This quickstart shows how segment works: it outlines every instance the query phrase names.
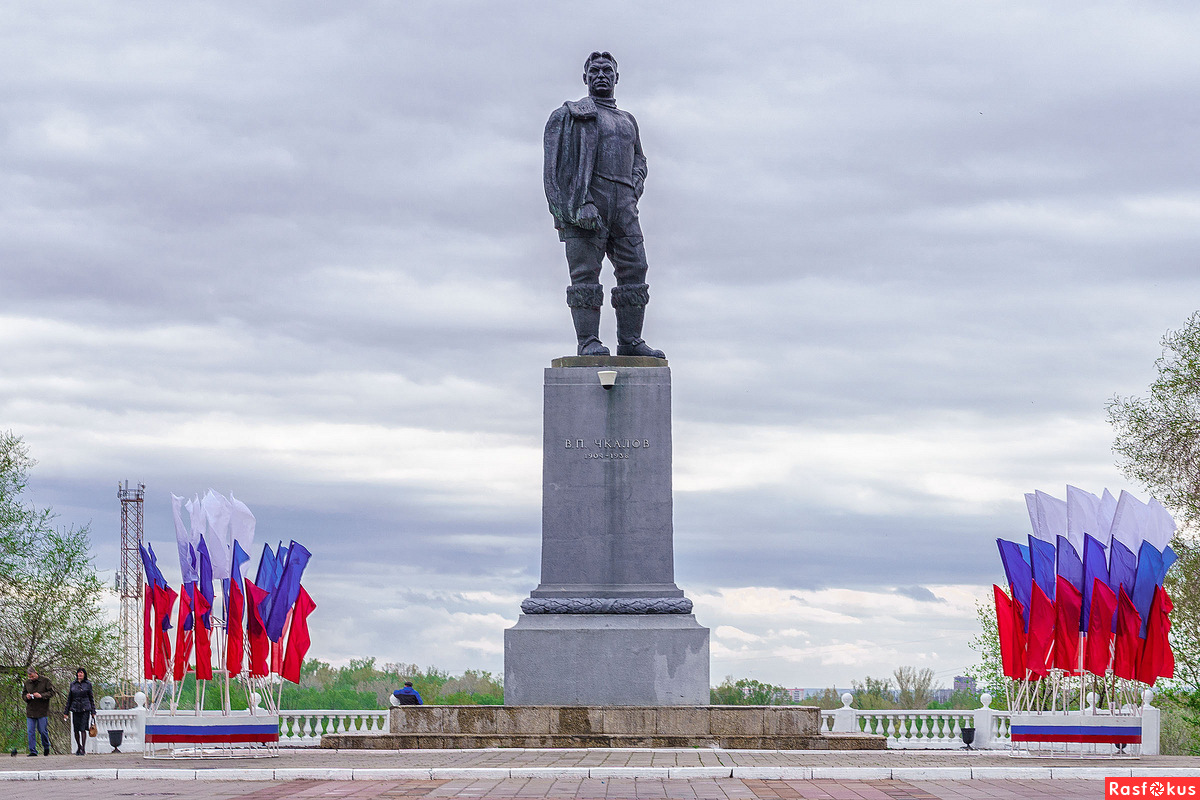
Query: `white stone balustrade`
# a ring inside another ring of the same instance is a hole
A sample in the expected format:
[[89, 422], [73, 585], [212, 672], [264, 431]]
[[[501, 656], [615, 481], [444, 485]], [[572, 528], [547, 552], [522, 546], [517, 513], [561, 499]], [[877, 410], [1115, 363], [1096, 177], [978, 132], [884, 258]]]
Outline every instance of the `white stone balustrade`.
[[146, 695], [139, 691], [135, 696], [136, 706], [131, 709], [97, 710], [96, 715], [98, 736], [88, 738], [87, 753], [106, 753], [113, 752], [107, 731], [114, 730], [123, 730], [120, 752], [139, 752], [143, 750], [143, 738], [145, 729], [146, 705]]
[[364, 733], [387, 733], [388, 712], [384, 710], [280, 710], [280, 746], [291, 747], [318, 747], [324, 734], [359, 732]]
[[982, 707], [975, 710], [907, 710], [903, 709], [863, 710], [850, 708], [852, 696], [848, 692], [842, 696], [843, 708], [823, 712], [823, 730], [834, 732], [863, 732], [886, 736], [889, 749], [963, 749], [962, 728], [975, 727], [975, 733], [972, 747], [979, 749], [1007, 749], [1010, 744], [1008, 730], [1009, 712], [990, 708], [991, 696], [985, 693], [981, 697]]

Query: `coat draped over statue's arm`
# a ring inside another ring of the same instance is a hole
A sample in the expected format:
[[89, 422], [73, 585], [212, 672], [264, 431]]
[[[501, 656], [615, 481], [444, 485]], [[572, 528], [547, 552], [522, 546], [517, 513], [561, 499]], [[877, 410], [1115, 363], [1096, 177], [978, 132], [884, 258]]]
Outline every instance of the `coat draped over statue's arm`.
[[544, 136], [544, 185], [550, 211], [555, 219], [555, 227], [561, 229], [567, 225], [578, 225], [578, 215], [582, 206], [587, 202], [591, 179], [597, 154], [599, 133], [596, 122], [596, 106], [590, 97], [576, 102], [569, 101], [552, 113], [547, 123]]

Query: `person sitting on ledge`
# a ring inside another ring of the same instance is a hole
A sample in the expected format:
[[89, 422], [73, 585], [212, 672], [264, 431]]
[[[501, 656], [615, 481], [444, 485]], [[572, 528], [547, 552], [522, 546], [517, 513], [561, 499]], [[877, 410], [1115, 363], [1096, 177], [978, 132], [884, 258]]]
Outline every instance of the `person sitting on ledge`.
[[419, 693], [414, 689], [411, 681], [405, 681], [403, 689], [393, 691], [394, 701], [394, 705], [422, 705], [423, 701]]

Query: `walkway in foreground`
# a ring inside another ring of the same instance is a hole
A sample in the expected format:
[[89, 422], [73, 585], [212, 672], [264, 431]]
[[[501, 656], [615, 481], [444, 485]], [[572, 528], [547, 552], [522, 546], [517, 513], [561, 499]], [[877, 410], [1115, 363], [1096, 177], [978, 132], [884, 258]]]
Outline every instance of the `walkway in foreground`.
[[394, 798], [441, 798], [525, 800], [560, 800], [790, 800], [797, 797], [824, 800], [1029, 800], [1055, 798], [1096, 800], [1104, 795], [1101, 781], [1091, 780], [862, 781], [842, 780], [669, 779], [478, 779], [345, 782], [347, 781], [227, 782], [159, 780], [138, 782], [82, 780], [56, 781], [52, 790], [42, 781], [15, 782], [4, 785], [5, 800], [103, 800], [132, 797], [173, 798], [177, 800], [275, 800], [298, 798], [352, 798], [356, 800], [390, 800]]
[[87, 799], [138, 797], [205, 799], [353, 798], [357, 800], [412, 797], [519, 800], [545, 798], [635, 800], [776, 800], [808, 798], [827, 800], [939, 800], [1043, 798], [1103, 798], [1102, 778], [1124, 776], [1200, 776], [1200, 758], [1163, 756], [1119, 761], [1023, 758], [995, 752], [933, 751], [870, 751], [854, 752], [657, 749], [410, 751], [339, 751], [311, 750], [281, 751], [277, 758], [235, 760], [145, 759], [137, 754], [0, 758], [0, 795], [6, 800]]

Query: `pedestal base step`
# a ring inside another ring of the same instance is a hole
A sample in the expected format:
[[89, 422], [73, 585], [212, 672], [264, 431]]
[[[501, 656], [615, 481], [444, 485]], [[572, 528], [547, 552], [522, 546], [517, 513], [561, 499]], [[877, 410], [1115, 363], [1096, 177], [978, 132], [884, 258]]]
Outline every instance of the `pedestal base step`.
[[319, 747], [328, 749], [367, 750], [467, 749], [498, 748], [678, 748], [695, 747], [728, 749], [845, 751], [852, 750], [886, 750], [886, 739], [882, 736], [840, 733], [809, 736], [724, 736], [718, 737], [611, 735], [561, 735], [395, 734], [334, 734], [323, 736]]
[[887, 749], [884, 736], [822, 733], [819, 708], [802, 706], [426, 706], [394, 706], [389, 713], [389, 734], [342, 733], [322, 736], [322, 748], [351, 749], [468, 749], [496, 747], [529, 748], [619, 748], [716, 747], [730, 749], [830, 750]]

